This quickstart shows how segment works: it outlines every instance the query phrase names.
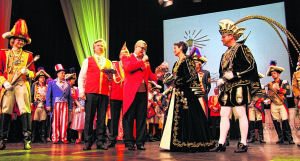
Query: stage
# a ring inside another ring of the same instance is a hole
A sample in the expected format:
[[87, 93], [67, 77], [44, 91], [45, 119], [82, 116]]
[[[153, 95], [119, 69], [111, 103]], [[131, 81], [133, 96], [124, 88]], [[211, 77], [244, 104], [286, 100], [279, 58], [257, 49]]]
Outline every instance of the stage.
[[36, 143], [32, 144], [32, 150], [26, 151], [20, 149], [24, 148], [22, 143], [9, 143], [6, 150], [0, 152], [0, 160], [10, 161], [13, 160], [21, 161], [25, 160], [32, 161], [51, 160], [58, 161], [62, 161], [66, 160], [71, 161], [94, 160], [103, 160], [107, 161], [114, 160], [118, 161], [127, 160], [147, 160], [152, 161], [157, 160], [172, 161], [179, 160], [181, 161], [186, 160], [190, 161], [195, 160], [212, 160], [225, 161], [229, 160], [244, 161], [253, 160], [257, 161], [266, 160], [300, 160], [300, 149], [295, 145], [280, 145], [272, 144], [260, 145], [259, 143], [251, 144], [247, 153], [238, 154], [233, 152], [238, 141], [231, 141], [229, 146], [225, 152], [216, 153], [212, 152], [198, 153], [189, 153], [173, 152], [161, 151], [159, 148], [159, 142], [147, 142], [145, 146], [147, 151], [130, 151], [125, 148], [124, 144], [117, 144], [116, 147], [108, 150], [96, 150], [95, 144], [90, 151], [82, 151], [83, 144], [42, 144]]

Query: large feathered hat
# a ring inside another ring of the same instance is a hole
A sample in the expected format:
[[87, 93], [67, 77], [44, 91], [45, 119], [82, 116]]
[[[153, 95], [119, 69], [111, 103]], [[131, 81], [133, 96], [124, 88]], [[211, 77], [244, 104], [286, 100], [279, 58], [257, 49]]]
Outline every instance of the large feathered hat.
[[277, 66], [277, 62], [274, 60], [273, 59], [270, 63], [270, 65], [266, 74], [267, 76], [271, 76], [271, 72], [275, 71], [279, 73], [280, 74], [283, 70], [284, 72], [284, 68], [282, 67]]
[[[29, 44], [31, 43], [31, 39], [28, 34], [28, 30], [25, 20], [21, 19], [19, 19], [15, 24], [10, 32], [7, 32], [2, 35], [3, 38], [8, 38], [6, 39], [14, 38], [18, 38], [22, 39], [27, 43], [25, 44]], [[10, 45], [12, 45], [11, 43]]]
[[235, 24], [232, 20], [228, 19], [224, 19], [219, 21], [219, 29], [220, 27], [219, 31], [221, 35], [227, 33], [225, 34], [233, 35], [235, 39], [236, 40], [237, 40], [243, 35], [243, 31], [247, 28], [242, 27], [240, 28], [236, 25]]
[[207, 62], [207, 59], [203, 56], [201, 54], [198, 48], [197, 47], [193, 47], [192, 50], [191, 50], [189, 55], [191, 56], [194, 61], [199, 61], [203, 64]]

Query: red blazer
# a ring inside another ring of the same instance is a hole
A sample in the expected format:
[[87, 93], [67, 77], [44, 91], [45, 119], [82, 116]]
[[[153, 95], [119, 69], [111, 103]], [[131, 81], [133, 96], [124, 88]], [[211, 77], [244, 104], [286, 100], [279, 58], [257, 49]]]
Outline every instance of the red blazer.
[[[125, 73], [125, 78], [123, 86], [123, 115], [126, 113], [133, 101], [137, 91], [139, 87], [143, 80], [145, 81], [146, 85], [147, 88], [148, 86], [148, 80], [150, 80], [157, 81], [157, 77], [155, 73], [154, 75], [151, 70], [149, 62], [145, 63], [142, 61], [138, 61], [134, 54], [130, 54], [132, 55], [124, 56], [122, 59], [123, 68]], [[138, 69], [142, 68], [142, 70]]]

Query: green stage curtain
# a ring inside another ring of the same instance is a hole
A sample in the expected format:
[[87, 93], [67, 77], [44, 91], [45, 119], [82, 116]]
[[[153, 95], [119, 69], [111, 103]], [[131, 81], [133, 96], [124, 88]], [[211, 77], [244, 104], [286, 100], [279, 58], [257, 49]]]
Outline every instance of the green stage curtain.
[[93, 55], [93, 42], [99, 39], [104, 39], [107, 43], [106, 57], [108, 57], [108, 51], [109, 47], [108, 45], [109, 39], [108, 41], [109, 35], [109, 0], [60, 0], [61, 5], [72, 41], [80, 66], [84, 59], [92, 55]]

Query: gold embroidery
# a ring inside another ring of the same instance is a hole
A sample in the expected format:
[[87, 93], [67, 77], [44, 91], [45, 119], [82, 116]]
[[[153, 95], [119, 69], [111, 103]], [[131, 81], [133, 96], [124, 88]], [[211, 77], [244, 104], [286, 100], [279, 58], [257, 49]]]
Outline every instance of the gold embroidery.
[[179, 126], [178, 128], [180, 116], [179, 114], [180, 108], [180, 104], [182, 104], [182, 102], [181, 101], [183, 96], [183, 92], [180, 92], [179, 89], [176, 89], [175, 95], [176, 97], [176, 103], [174, 113], [174, 119], [173, 136], [173, 141], [172, 142], [174, 146], [179, 147], [185, 147], [192, 148], [205, 147], [212, 146], [215, 142], [216, 141], [212, 140], [208, 142], [184, 142], [180, 140], [179, 141], [177, 137], [178, 135]]
[[243, 91], [242, 87], [238, 87], [236, 90], [236, 102], [239, 104], [241, 104], [243, 100]]
[[236, 52], [239, 46], [240, 48], [241, 44], [237, 43], [229, 49], [223, 54], [221, 63], [222, 71], [226, 71], [224, 70], [229, 69], [229, 71], [232, 65], [232, 61], [235, 56]]

